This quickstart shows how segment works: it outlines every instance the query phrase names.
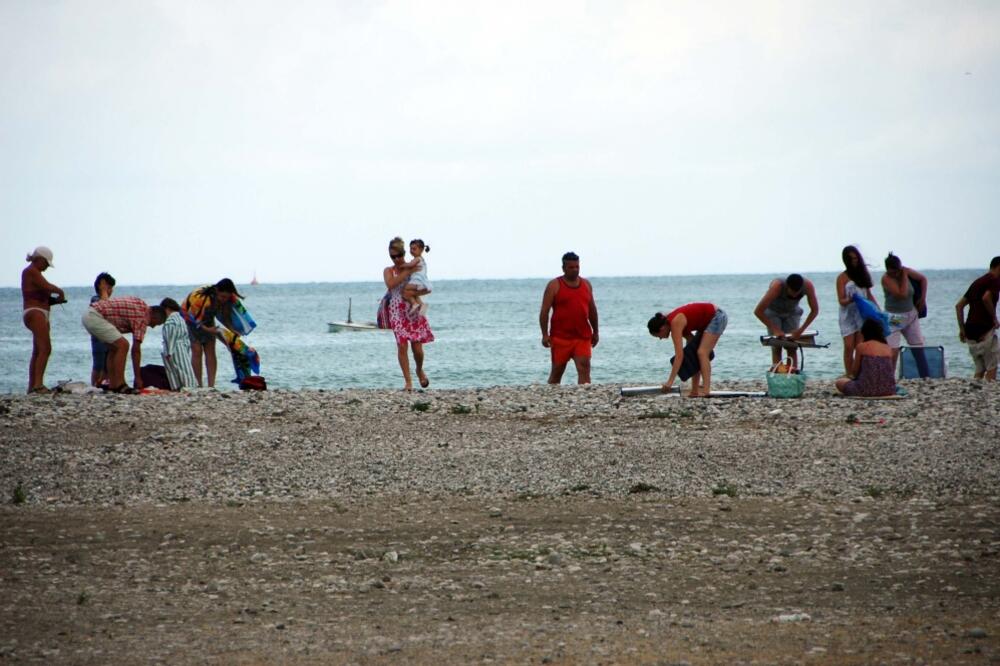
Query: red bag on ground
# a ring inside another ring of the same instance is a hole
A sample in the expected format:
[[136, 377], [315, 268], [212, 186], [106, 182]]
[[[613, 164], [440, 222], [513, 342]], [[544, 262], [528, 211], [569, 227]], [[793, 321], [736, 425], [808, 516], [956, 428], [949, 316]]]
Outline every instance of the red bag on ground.
[[266, 381], [264, 377], [258, 375], [254, 376], [249, 376], [240, 381], [239, 386], [240, 390], [267, 390]]

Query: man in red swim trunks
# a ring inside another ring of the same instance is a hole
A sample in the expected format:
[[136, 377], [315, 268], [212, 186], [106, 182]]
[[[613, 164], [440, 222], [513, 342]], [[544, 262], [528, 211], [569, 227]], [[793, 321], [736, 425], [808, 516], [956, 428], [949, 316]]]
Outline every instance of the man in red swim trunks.
[[[590, 282], [579, 276], [579, 256], [572, 252], [568, 252], [562, 256], [563, 276], [553, 279], [547, 284], [543, 297], [539, 319], [542, 335], [542, 346], [551, 349], [552, 366], [548, 380], [549, 384], [559, 384], [568, 362], [572, 359], [576, 367], [579, 384], [590, 384], [591, 349], [599, 343], [598, 314]], [[549, 318], [551, 310], [551, 329]]]

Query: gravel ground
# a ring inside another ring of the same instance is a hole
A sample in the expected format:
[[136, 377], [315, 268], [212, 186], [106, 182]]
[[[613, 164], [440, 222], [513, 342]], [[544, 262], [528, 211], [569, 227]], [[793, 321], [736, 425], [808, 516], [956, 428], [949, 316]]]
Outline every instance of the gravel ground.
[[[799, 400], [620, 397], [618, 386], [501, 388], [417, 393], [354, 390], [137, 396], [0, 396], [0, 486], [6, 501], [0, 511], [0, 659], [52, 663], [221, 663], [439, 661], [581, 663], [1000, 663], [1000, 450], [1000, 388], [972, 381], [904, 382], [910, 397], [900, 400], [853, 400], [832, 396], [830, 385], [816, 384]], [[756, 383], [723, 383], [719, 388], [761, 390]]]

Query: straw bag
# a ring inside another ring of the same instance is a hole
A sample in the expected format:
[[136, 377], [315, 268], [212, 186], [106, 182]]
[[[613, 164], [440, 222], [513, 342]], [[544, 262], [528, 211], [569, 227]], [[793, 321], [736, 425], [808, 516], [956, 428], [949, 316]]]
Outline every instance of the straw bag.
[[791, 359], [786, 359], [773, 365], [766, 375], [769, 396], [776, 398], [794, 398], [801, 397], [805, 388], [806, 376], [795, 367]]

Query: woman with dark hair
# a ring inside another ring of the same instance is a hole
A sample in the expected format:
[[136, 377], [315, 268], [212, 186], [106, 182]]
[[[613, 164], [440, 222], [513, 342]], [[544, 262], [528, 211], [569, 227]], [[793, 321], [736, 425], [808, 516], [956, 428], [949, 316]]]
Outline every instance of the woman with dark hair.
[[387, 324], [394, 331], [397, 347], [397, 356], [404, 380], [404, 389], [408, 391], [412, 389], [408, 350], [412, 346], [417, 378], [421, 387], [427, 388], [430, 382], [423, 369], [424, 354], [422, 345], [433, 341], [434, 337], [426, 318], [420, 312], [410, 313], [403, 293], [406, 284], [415, 268], [405, 266], [405, 253], [406, 247], [402, 238], [396, 237], [389, 243], [388, 250], [392, 264], [384, 269], [383, 278], [388, 290], [385, 297]]
[[846, 246], [842, 252], [842, 260], [846, 269], [837, 276], [836, 288], [839, 305], [839, 326], [844, 345], [843, 360], [846, 375], [851, 376], [854, 360], [856, 346], [862, 342], [861, 331], [863, 318], [852, 298], [858, 293], [871, 301], [877, 303], [871, 291], [873, 283], [860, 251], [854, 246]]
[[[109, 346], [91, 334], [92, 361], [91, 386], [99, 387], [108, 382], [109, 378], [107, 363], [109, 352]], [[94, 283], [95, 295], [90, 298], [90, 304], [112, 298], [116, 280], [108, 272], [102, 272], [96, 278]]]
[[925, 343], [919, 321], [921, 310], [926, 314], [926, 298], [928, 282], [926, 276], [911, 268], [904, 266], [900, 258], [890, 252], [884, 263], [886, 271], [881, 280], [885, 298], [885, 309], [889, 316], [890, 334], [886, 340], [893, 352], [893, 364], [897, 364], [901, 346], [901, 339], [905, 337], [907, 344], [911, 346], [918, 373], [922, 378], [930, 375], [923, 347]]
[[[49, 323], [50, 305], [57, 302], [65, 302], [65, 294], [63, 290], [47, 281], [42, 273], [52, 265], [53, 253], [48, 247], [40, 246], [25, 258], [30, 264], [22, 271], [21, 286], [23, 303], [22, 320], [26, 328], [31, 331], [33, 339], [32, 352], [29, 364], [29, 379], [27, 393], [50, 393], [49, 389], [44, 386], [44, 376], [51, 350], [50, 327]], [[57, 294], [59, 298], [53, 298], [51, 294]]]
[[181, 314], [181, 307], [173, 298], [164, 298], [160, 304], [167, 316], [163, 324], [161, 354], [168, 383], [171, 389], [175, 391], [185, 388], [194, 388], [198, 383], [192, 364], [192, 353], [189, 334], [184, 320]]
[[864, 321], [860, 331], [863, 341], [856, 346], [854, 365], [849, 373], [857, 379], [846, 377], [836, 380], [836, 389], [847, 396], [876, 397], [896, 395], [892, 351], [885, 339], [881, 323], [875, 320], [869, 319]]
[[422, 297], [431, 293], [431, 285], [428, 278], [426, 260], [423, 255], [430, 252], [430, 246], [424, 243], [423, 239], [415, 239], [410, 241], [410, 252], [414, 259], [404, 265], [412, 270], [404, 287], [404, 297], [410, 305], [410, 312], [418, 310], [426, 316], [427, 304], [423, 302]]
[[661, 339], [672, 339], [674, 347], [674, 359], [668, 379], [661, 387], [664, 392], [669, 391], [678, 375], [684, 362], [683, 344], [697, 336], [702, 336], [697, 348], [698, 370], [692, 375], [690, 397], [710, 397], [711, 383], [711, 355], [728, 322], [728, 317], [724, 311], [713, 304], [706, 303], [690, 303], [679, 307], [667, 314], [657, 313], [650, 319], [647, 325], [650, 334]]
[[225, 278], [212, 285], [206, 285], [191, 292], [181, 306], [181, 313], [187, 325], [191, 345], [192, 365], [198, 386], [202, 387], [202, 362], [203, 356], [206, 371], [207, 387], [214, 387], [217, 367], [217, 358], [215, 348], [216, 335], [220, 332], [215, 320], [216, 316], [226, 321], [237, 298], [242, 298], [231, 279]]

